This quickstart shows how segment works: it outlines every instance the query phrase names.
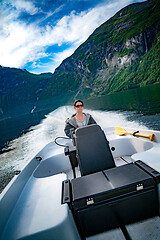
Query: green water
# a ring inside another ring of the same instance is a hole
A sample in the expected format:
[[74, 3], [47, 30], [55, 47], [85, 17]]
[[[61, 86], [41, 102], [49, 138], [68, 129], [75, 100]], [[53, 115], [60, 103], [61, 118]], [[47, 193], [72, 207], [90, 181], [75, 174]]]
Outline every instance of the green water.
[[120, 92], [108, 95], [95, 98], [91, 100], [87, 100], [85, 101], [87, 106], [88, 107], [92, 109], [107, 110], [119, 110], [136, 111], [139, 113], [147, 114], [152, 115], [159, 113], [160, 113], [160, 83], [156, 84], [154, 84], [150, 86], [134, 89], [122, 92]]
[[144, 87], [116, 93], [87, 100], [85, 102], [86, 107], [94, 110], [97, 109], [104, 111], [116, 110], [125, 111], [131, 111], [131, 113], [129, 117], [128, 116], [129, 120], [137, 120], [144, 123], [147, 127], [157, 130], [160, 130], [160, 83], [159, 83]]

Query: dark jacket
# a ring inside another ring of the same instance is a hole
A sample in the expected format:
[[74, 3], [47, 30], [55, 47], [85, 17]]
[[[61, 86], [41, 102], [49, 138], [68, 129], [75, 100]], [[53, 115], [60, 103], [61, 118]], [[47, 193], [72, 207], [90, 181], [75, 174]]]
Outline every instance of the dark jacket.
[[[68, 136], [70, 139], [71, 137], [71, 129], [75, 130], [77, 127], [75, 122], [74, 117], [76, 114], [74, 114], [71, 118], [66, 120], [66, 123], [64, 131], [67, 137]], [[96, 122], [92, 117], [90, 114], [86, 113], [85, 116], [86, 114], [86, 125], [96, 124]]]

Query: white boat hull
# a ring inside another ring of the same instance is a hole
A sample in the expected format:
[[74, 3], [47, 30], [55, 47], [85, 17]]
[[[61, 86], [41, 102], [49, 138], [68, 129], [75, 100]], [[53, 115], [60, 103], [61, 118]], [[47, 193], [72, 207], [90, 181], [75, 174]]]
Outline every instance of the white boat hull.
[[[66, 240], [76, 240], [81, 239], [72, 214], [67, 204], [61, 204], [62, 182], [68, 178], [73, 178], [71, 167], [68, 157], [63, 154], [63, 149], [55, 144], [55, 142], [51, 142], [42, 149], [29, 163], [22, 171], [19, 175], [15, 176], [6, 188], [5, 188], [0, 197], [0, 216], [4, 216], [0, 218], [0, 239], [3, 240], [30, 239], [41, 240], [57, 239]], [[130, 136], [117, 136], [112, 134], [114, 129], [110, 129], [110, 134], [107, 135], [111, 148], [114, 147], [113, 155], [117, 166], [125, 164], [132, 161], [141, 160], [146, 163], [151, 167], [160, 172], [160, 132], [154, 131], [143, 131], [143, 133], [148, 134], [151, 132], [156, 135], [154, 143], [147, 139]], [[122, 239], [118, 229], [107, 232], [104, 239], [113, 239], [113, 235], [117, 236], [115, 239]], [[155, 236], [160, 233], [160, 226], [156, 228]], [[159, 207], [160, 205], [160, 184], [158, 185], [159, 199]], [[98, 239], [103, 239], [104, 234], [101, 234]], [[155, 222], [159, 224], [159, 218], [156, 218]], [[129, 226], [130, 232], [133, 226]], [[77, 168], [77, 174], [80, 174], [78, 170]], [[155, 240], [159, 238], [152, 238]], [[142, 238], [137, 238], [140, 239], [148, 239]], [[112, 238], [108, 237], [112, 235]]]

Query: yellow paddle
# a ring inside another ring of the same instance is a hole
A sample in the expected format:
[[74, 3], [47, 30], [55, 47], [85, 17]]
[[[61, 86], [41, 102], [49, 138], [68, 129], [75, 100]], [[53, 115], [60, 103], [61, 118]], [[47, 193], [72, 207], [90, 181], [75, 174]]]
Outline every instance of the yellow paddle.
[[134, 136], [138, 136], [148, 138], [152, 141], [154, 140], [154, 134], [148, 135], [144, 135], [137, 133], [140, 131], [133, 132], [135, 133], [128, 132], [124, 129], [120, 127], [115, 127], [115, 131], [114, 134], [121, 135], [130, 134]]

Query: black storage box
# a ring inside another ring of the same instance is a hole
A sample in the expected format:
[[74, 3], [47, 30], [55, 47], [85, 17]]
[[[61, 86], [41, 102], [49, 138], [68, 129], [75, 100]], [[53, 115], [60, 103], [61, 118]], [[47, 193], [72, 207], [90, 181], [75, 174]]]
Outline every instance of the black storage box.
[[[108, 230], [148, 218], [158, 215], [158, 200], [156, 187], [156, 183], [153, 177], [142, 169], [137, 165], [133, 163], [107, 170], [81, 177], [76, 179], [72, 179], [70, 185], [68, 182], [67, 184], [71, 191], [71, 196], [70, 196], [66, 186], [64, 187], [65, 191], [63, 198], [63, 202], [70, 202], [69, 204], [72, 210], [79, 228], [82, 236], [89, 236]], [[64, 195], [67, 193], [68, 197]]]

